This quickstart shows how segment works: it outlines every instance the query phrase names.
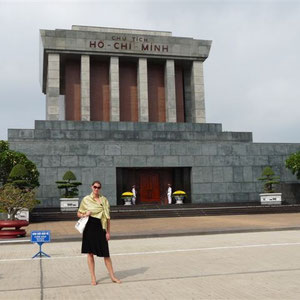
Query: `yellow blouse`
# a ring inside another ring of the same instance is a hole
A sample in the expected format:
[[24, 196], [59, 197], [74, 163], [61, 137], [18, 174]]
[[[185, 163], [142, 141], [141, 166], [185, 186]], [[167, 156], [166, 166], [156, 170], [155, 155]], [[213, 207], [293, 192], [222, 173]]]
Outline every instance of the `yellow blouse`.
[[91, 216], [95, 218], [99, 218], [101, 220], [102, 226], [104, 230], [107, 230], [107, 219], [110, 219], [110, 206], [108, 201], [106, 197], [99, 195], [99, 196], [101, 203], [100, 205], [95, 199], [94, 200], [93, 193], [89, 195], [85, 196], [81, 202], [80, 206], [78, 211], [83, 214], [89, 211], [91, 212]]

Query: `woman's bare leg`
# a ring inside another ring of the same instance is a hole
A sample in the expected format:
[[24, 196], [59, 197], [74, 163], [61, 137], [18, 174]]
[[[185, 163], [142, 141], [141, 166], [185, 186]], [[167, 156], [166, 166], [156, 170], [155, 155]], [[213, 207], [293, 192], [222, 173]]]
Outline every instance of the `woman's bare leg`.
[[111, 257], [104, 257], [104, 261], [107, 269], [111, 278], [112, 281], [116, 283], [121, 283], [121, 281], [117, 278], [115, 277], [113, 269], [112, 262], [110, 258]]
[[88, 265], [91, 276], [91, 283], [92, 285], [96, 285], [95, 267], [94, 257], [95, 256], [91, 253], [90, 252], [87, 256]]

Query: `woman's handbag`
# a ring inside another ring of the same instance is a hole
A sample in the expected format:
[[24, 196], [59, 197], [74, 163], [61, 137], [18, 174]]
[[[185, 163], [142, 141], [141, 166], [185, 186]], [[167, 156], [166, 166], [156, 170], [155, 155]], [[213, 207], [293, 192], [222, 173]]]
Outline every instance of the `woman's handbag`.
[[88, 217], [83, 217], [79, 219], [75, 225], [75, 229], [76, 229], [82, 234], [88, 221], [89, 217], [87, 216]]

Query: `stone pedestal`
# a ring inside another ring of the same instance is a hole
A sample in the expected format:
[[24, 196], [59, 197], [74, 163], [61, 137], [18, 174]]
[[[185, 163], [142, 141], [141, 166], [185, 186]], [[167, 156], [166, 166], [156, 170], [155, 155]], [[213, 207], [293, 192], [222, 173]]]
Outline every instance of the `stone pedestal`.
[[262, 193], [264, 194], [260, 194], [260, 198], [262, 206], [263, 205], [281, 205], [282, 201], [282, 194], [280, 193]]
[[76, 211], [78, 210], [79, 198], [60, 198], [60, 207], [61, 211]]
[[126, 197], [128, 198], [124, 198], [124, 204], [125, 206], [132, 205], [132, 198], [130, 197]]

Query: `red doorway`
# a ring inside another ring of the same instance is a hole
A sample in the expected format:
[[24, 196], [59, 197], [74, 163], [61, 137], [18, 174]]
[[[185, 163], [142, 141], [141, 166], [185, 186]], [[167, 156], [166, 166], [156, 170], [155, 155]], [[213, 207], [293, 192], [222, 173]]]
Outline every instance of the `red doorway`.
[[[132, 186], [135, 185], [137, 195], [136, 204], [160, 204], [165, 205], [168, 203], [167, 198], [167, 193], [168, 183], [171, 183], [173, 191], [180, 190], [184, 190], [190, 196], [190, 178], [191, 168], [187, 167], [183, 167], [171, 168], [167, 167], [163, 168], [162, 167], [152, 168], [143, 167], [137, 168], [117, 168], [117, 198], [118, 196], [117, 205], [124, 205], [124, 202], [121, 197], [122, 193], [127, 191], [131, 191]], [[187, 197], [187, 202], [191, 202], [191, 198]]]
[[142, 172], [140, 175], [140, 202], [143, 203], [147, 203], [160, 202], [160, 191], [159, 178], [159, 174], [154, 172], [148, 172]]

